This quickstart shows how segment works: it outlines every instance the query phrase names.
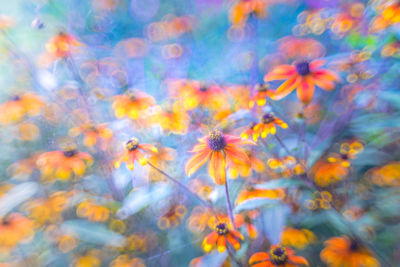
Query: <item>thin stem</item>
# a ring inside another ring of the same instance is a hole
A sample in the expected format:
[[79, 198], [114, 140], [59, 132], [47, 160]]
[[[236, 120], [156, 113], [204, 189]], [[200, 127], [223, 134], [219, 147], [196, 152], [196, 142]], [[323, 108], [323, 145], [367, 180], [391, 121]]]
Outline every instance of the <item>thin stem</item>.
[[225, 188], [226, 202], [228, 215], [231, 221], [233, 229], [234, 228], [235, 228], [234, 222], [233, 211], [232, 205], [230, 199], [229, 188], [228, 183], [228, 179], [226, 179], [225, 182]]
[[178, 185], [188, 193], [193, 196], [198, 200], [204, 205], [211, 209], [215, 216], [216, 214], [216, 213], [212, 205], [209, 203], [205, 201], [196, 194], [191, 191], [188, 187], [176, 179], [172, 177], [160, 169], [149, 162], [147, 162], [147, 166], [148, 165], [166, 177], [173, 182]]
[[275, 134], [274, 136], [279, 143], [288, 155], [291, 155], [291, 152], [289, 150], [279, 137]]

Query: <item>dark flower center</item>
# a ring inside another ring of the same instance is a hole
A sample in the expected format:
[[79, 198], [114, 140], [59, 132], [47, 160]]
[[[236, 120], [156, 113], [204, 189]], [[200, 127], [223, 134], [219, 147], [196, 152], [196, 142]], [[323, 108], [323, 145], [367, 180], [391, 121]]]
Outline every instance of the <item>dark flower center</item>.
[[131, 139], [125, 143], [125, 148], [129, 151], [133, 151], [138, 148], [139, 144], [138, 140], [139, 139], [133, 138]]
[[228, 233], [228, 228], [226, 224], [224, 223], [218, 223], [215, 228], [215, 231], [220, 235], [224, 235]]
[[257, 84], [256, 89], [258, 92], [263, 92], [267, 91], [269, 87], [268, 84], [263, 83], [261, 84]]
[[16, 95], [14, 97], [13, 96], [11, 100], [14, 101], [19, 101], [21, 99], [20, 96]]
[[74, 149], [71, 149], [63, 151], [63, 155], [66, 157], [71, 157], [75, 156], [78, 152], [78, 151]]
[[206, 92], [208, 89], [206, 85], [201, 85], [199, 89], [201, 92]]
[[285, 248], [279, 247], [272, 249], [270, 255], [271, 253], [271, 258], [273, 263], [279, 265], [286, 263], [288, 259], [287, 253]]
[[309, 62], [305, 61], [304, 62], [300, 62], [295, 64], [296, 70], [299, 75], [304, 76], [308, 75], [310, 72]]
[[266, 124], [270, 123], [274, 121], [274, 115], [271, 113], [267, 113], [263, 115], [262, 120], [263, 123]]
[[348, 154], [347, 153], [345, 154], [341, 154], [341, 158], [344, 160], [348, 160], [349, 158]]
[[216, 130], [214, 130], [210, 132], [208, 138], [208, 145], [210, 149], [214, 151], [218, 151], [223, 150], [226, 146], [226, 141], [223, 135], [220, 131]]
[[351, 242], [350, 247], [349, 247], [351, 251], [356, 251], [360, 248], [360, 244], [359, 241], [352, 239]]

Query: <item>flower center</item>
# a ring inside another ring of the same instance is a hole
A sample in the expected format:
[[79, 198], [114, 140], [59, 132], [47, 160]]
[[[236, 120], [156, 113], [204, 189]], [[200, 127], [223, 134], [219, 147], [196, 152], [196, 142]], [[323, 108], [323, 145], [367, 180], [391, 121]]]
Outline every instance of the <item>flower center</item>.
[[131, 139], [125, 143], [125, 148], [129, 151], [133, 151], [138, 148], [139, 144], [138, 140], [139, 139], [133, 138]]
[[351, 241], [350, 247], [349, 247], [351, 251], [357, 251], [360, 247], [360, 245], [358, 241], [353, 239]]
[[349, 158], [348, 154], [346, 152], [345, 154], [341, 154], [341, 159], [346, 160], [350, 159]]
[[224, 235], [228, 233], [228, 228], [226, 224], [227, 223], [218, 223], [215, 228], [215, 231], [220, 235]]
[[297, 73], [301, 75], [301, 76], [305, 76], [309, 74], [310, 72], [309, 63], [306, 61], [302, 62], [300, 62], [295, 64], [296, 69]]
[[216, 130], [214, 130], [210, 132], [208, 138], [208, 145], [210, 149], [214, 151], [218, 151], [223, 150], [226, 146], [226, 141], [223, 135], [220, 131]]
[[14, 101], [19, 101], [21, 99], [20, 96], [16, 95], [14, 97], [13, 96], [11, 100]]
[[261, 84], [257, 84], [256, 89], [258, 92], [263, 92], [268, 91], [269, 86], [268, 85], [268, 84], [263, 83]]
[[266, 124], [270, 123], [274, 121], [274, 115], [271, 113], [267, 113], [263, 115], [262, 120], [263, 123]]
[[274, 264], [280, 265], [286, 263], [288, 259], [287, 253], [285, 248], [279, 247], [275, 248], [273, 248], [270, 253], [271, 254], [271, 258]]
[[72, 157], [76, 155], [78, 153], [77, 150], [73, 149], [67, 149], [69, 150], [64, 150], [63, 153], [64, 156], [67, 157]]
[[201, 92], [206, 92], [208, 89], [206, 85], [201, 85], [199, 89]]

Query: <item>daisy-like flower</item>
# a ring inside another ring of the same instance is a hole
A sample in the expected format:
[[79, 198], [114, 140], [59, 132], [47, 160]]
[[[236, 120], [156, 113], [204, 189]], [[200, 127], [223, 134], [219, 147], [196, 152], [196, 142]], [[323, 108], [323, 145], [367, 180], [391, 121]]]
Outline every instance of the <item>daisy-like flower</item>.
[[105, 124], [94, 125], [90, 124], [84, 124], [84, 125], [77, 127], [71, 128], [69, 132], [70, 135], [76, 137], [74, 136], [84, 135], [84, 144], [89, 147], [91, 147], [99, 143], [101, 148], [105, 149], [107, 144], [111, 141], [112, 133], [112, 131], [108, 128], [107, 128]]
[[39, 114], [45, 104], [42, 99], [33, 93], [23, 93], [25, 94], [16, 95], [10, 100], [0, 105], [0, 124], [8, 124], [12, 123], [19, 122], [26, 116], [35, 116]]
[[152, 118], [154, 122], [159, 124], [163, 130], [176, 134], [183, 134], [187, 133], [189, 122], [190, 124], [190, 117], [185, 110], [179, 103], [175, 103], [172, 107], [167, 107], [166, 109], [162, 109], [161, 107], [157, 110]]
[[116, 117], [119, 118], [128, 117], [132, 119], [137, 119], [140, 117], [140, 113], [156, 103], [153, 97], [147, 94], [137, 90], [132, 90], [124, 94], [115, 96], [114, 101], [112, 105]]
[[196, 154], [190, 158], [185, 167], [185, 171], [188, 176], [190, 176], [209, 160], [209, 166], [208, 170], [209, 174], [214, 180], [217, 185], [221, 185], [225, 184], [226, 178], [226, 161], [241, 162], [245, 164], [250, 164], [250, 161], [245, 151], [239, 148], [238, 145], [249, 144], [255, 144], [251, 141], [242, 139], [238, 137], [230, 135], [225, 135], [221, 132], [217, 130], [213, 130], [208, 135], [198, 139], [200, 144], [196, 145], [191, 152]]
[[256, 102], [258, 106], [264, 106], [266, 103], [266, 99], [269, 94], [269, 88], [268, 84], [258, 84], [256, 87], [256, 92], [254, 96], [252, 98], [249, 103], [249, 108], [253, 107]]
[[62, 151], [54, 151], [46, 152], [40, 155], [37, 160], [36, 163], [40, 170], [42, 175], [42, 178], [46, 180], [57, 178], [62, 180], [66, 180], [70, 178], [73, 173], [78, 177], [82, 176], [86, 172], [86, 167], [92, 165], [93, 159], [91, 155], [87, 153], [78, 151], [74, 148], [68, 148]]
[[249, 16], [252, 14], [256, 15], [258, 18], [262, 18], [266, 17], [267, 13], [267, 1], [265, 0], [238, 0], [232, 7], [230, 10], [229, 18], [233, 25], [237, 26], [242, 27], [244, 26]]
[[215, 227], [215, 230], [204, 238], [202, 247], [205, 252], [211, 251], [216, 245], [218, 252], [222, 253], [226, 250], [227, 242], [236, 250], [240, 249], [241, 245], [239, 240], [244, 240], [243, 235], [239, 232], [230, 228], [227, 223], [223, 222], [218, 222]]
[[354, 159], [358, 153], [360, 153], [363, 149], [363, 145], [361, 142], [357, 141], [348, 141], [350, 142], [345, 142], [341, 144], [340, 149], [340, 154], [334, 153], [330, 154], [328, 158], [329, 163], [330, 162], [335, 162], [339, 163], [344, 167], [350, 167], [351, 163], [350, 164], [350, 160]]
[[15, 246], [19, 243], [32, 237], [34, 234], [33, 228], [34, 226], [33, 222], [25, 217], [18, 213], [12, 213], [0, 219], [0, 250], [4, 250], [7, 251]]
[[244, 164], [240, 162], [238, 163], [233, 161], [228, 163], [228, 176], [233, 179], [236, 179], [239, 175], [244, 178], [250, 176], [253, 170], [258, 173], [260, 173], [264, 171], [266, 167], [263, 161], [258, 158], [253, 151], [246, 151], [250, 161], [250, 164]]
[[280, 237], [282, 245], [287, 246], [293, 247], [299, 249], [303, 249], [316, 240], [315, 236], [310, 230], [306, 229], [297, 229], [289, 227], [286, 227], [281, 233], [281, 237]]
[[269, 133], [273, 135], [275, 135], [276, 131], [276, 125], [277, 125], [284, 129], [288, 128], [288, 125], [283, 121], [272, 113], [267, 113], [262, 116], [262, 117], [260, 122], [254, 126], [253, 131], [253, 140], [257, 140], [260, 135], [262, 139], [267, 137]]
[[121, 164], [121, 163], [125, 161], [129, 170], [133, 170], [134, 168], [134, 164], [135, 160], [139, 162], [142, 166], [147, 164], [147, 160], [143, 152], [147, 153], [151, 153], [152, 152], [157, 154], [158, 150], [155, 146], [148, 144], [139, 144], [139, 143], [138, 139], [134, 138], [129, 139], [125, 144], [125, 152], [120, 156], [118, 158], [115, 162], [114, 165], [115, 168], [119, 168]]
[[346, 236], [340, 237], [334, 237], [330, 239], [325, 242], [325, 247], [322, 251], [320, 255], [322, 260], [330, 267], [340, 267], [344, 266], [355, 267], [379, 267], [380, 263], [378, 261], [368, 249], [359, 241], [355, 239], [350, 238]]
[[296, 267], [302, 265], [309, 266], [308, 261], [303, 257], [295, 255], [295, 251], [289, 248], [284, 247], [279, 244], [271, 246], [270, 253], [264, 252], [259, 252], [252, 255], [249, 260], [249, 264], [253, 267]]
[[314, 92], [315, 85], [325, 90], [333, 90], [335, 86], [334, 82], [341, 81], [337, 74], [329, 70], [321, 69], [319, 68], [324, 64], [324, 60], [314, 60], [312, 61], [300, 61], [292, 65], [282, 65], [275, 68], [263, 78], [265, 82], [276, 80], [287, 80], [277, 88], [276, 91], [270, 91], [269, 96], [274, 100], [280, 100], [288, 95], [297, 88], [297, 93], [299, 100], [305, 104], [307, 104], [311, 102]]

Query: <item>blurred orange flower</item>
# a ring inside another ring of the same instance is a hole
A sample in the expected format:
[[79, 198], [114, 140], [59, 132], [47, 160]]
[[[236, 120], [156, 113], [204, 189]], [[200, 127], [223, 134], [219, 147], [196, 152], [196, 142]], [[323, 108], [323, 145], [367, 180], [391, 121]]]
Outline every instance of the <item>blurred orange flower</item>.
[[276, 67], [263, 78], [265, 82], [276, 80], [281, 80], [286, 79], [286, 81], [274, 91], [269, 92], [269, 96], [274, 100], [279, 100], [285, 97], [297, 88], [297, 93], [299, 100], [305, 104], [307, 104], [311, 102], [314, 92], [315, 85], [320, 87], [325, 90], [333, 90], [335, 86], [334, 82], [341, 81], [337, 74], [329, 70], [321, 69], [320, 68], [325, 62], [322, 60], [314, 60], [312, 61], [300, 61], [292, 65], [283, 65]]
[[190, 117], [178, 101], [170, 107], [164, 109], [160, 107], [155, 113], [152, 118], [153, 121], [161, 126], [163, 130], [176, 134], [183, 134], [187, 133], [188, 128], [190, 121]]
[[270, 132], [274, 136], [275, 135], [276, 131], [276, 125], [281, 127], [282, 128], [286, 129], [288, 126], [286, 123], [272, 113], [267, 113], [262, 116], [261, 121], [253, 127], [253, 139], [257, 140], [261, 134], [261, 138], [266, 138]]
[[185, 206], [181, 205], [172, 205], [172, 206], [168, 208], [167, 212], [162, 215], [158, 220], [157, 224], [160, 229], [164, 230], [168, 228], [173, 228], [179, 225], [183, 220], [187, 212], [187, 208]]
[[265, 0], [238, 0], [231, 8], [229, 14], [230, 21], [235, 25], [241, 27], [245, 25], [246, 21], [251, 14], [253, 14], [258, 17], [261, 18], [265, 18], [267, 15], [267, 1]]
[[249, 238], [254, 239], [258, 236], [258, 231], [254, 224], [251, 222], [254, 220], [259, 216], [259, 212], [256, 210], [251, 210], [253, 211], [249, 211], [242, 214], [236, 214], [234, 218], [234, 223], [236, 228], [245, 227], [246, 230], [249, 237]]
[[147, 94], [137, 90], [130, 90], [124, 94], [119, 95], [115, 96], [112, 106], [114, 110], [115, 116], [118, 118], [128, 117], [132, 119], [138, 119], [143, 112], [148, 108], [154, 105], [155, 101], [153, 97]]
[[283, 246], [287, 246], [292, 247], [299, 249], [303, 249], [306, 247], [311, 243], [313, 243], [316, 239], [315, 235], [309, 230], [307, 229], [297, 229], [289, 227], [286, 227], [281, 233], [281, 242]]
[[355, 140], [351, 140], [347, 142], [343, 142], [340, 146], [340, 154], [334, 153], [330, 154], [328, 157], [328, 161], [331, 162], [335, 163], [339, 163], [344, 167], [350, 167], [351, 163], [350, 164], [350, 160], [355, 158], [356, 155], [362, 151], [364, 146], [360, 141]]
[[0, 105], [0, 124], [9, 124], [22, 121], [25, 116], [35, 116], [39, 114], [45, 104], [40, 97], [33, 93], [26, 93], [14, 96], [12, 99]]
[[320, 160], [315, 163], [310, 172], [311, 176], [315, 178], [314, 179], [318, 186], [325, 187], [331, 184], [332, 184], [336, 183], [345, 179], [349, 172], [348, 168], [344, 167], [340, 163], [336, 162], [330, 162], [322, 160]]
[[105, 124], [101, 124], [95, 125], [89, 123], [80, 126], [71, 128], [69, 132], [70, 135], [74, 137], [81, 135], [84, 135], [84, 144], [89, 147], [91, 147], [97, 144], [99, 144], [101, 149], [105, 149], [111, 140], [113, 134], [111, 130], [107, 128]]
[[18, 213], [12, 213], [7, 215], [0, 219], [0, 250], [4, 251], [8, 251], [19, 243], [25, 241], [23, 240], [28, 240], [33, 237], [34, 233], [33, 226], [34, 226], [33, 222], [25, 217]]
[[249, 164], [245, 164], [240, 162], [236, 162], [232, 161], [227, 163], [228, 169], [228, 176], [232, 178], [232, 179], [236, 179], [239, 175], [244, 178], [250, 176], [253, 170], [258, 173], [262, 173], [264, 171], [266, 167], [263, 161], [258, 158], [253, 151], [246, 151], [247, 154], [249, 159]]
[[264, 252], [259, 252], [252, 255], [249, 260], [249, 264], [253, 267], [296, 267], [300, 265], [304, 265], [309, 266], [308, 261], [303, 257], [295, 255], [295, 251], [289, 248], [284, 247], [279, 244], [271, 246], [270, 253]]
[[139, 143], [138, 139], [134, 138], [132, 138], [125, 143], [125, 151], [122, 155], [118, 157], [114, 164], [115, 168], [119, 168], [121, 164], [121, 163], [125, 161], [129, 170], [133, 170], [134, 168], [134, 164], [135, 160], [139, 162], [142, 166], [147, 164], [147, 160], [145, 156], [142, 152], [143, 151], [146, 153], [150, 153], [152, 152], [157, 154], [158, 150], [155, 146], [148, 144], [139, 144]]
[[251, 99], [248, 106], [252, 108], [256, 102], [258, 106], [264, 106], [266, 103], [266, 98], [269, 94], [270, 89], [269, 88], [268, 84], [258, 84], [256, 87], [256, 92], [254, 96]]
[[143, 260], [139, 258], [134, 257], [132, 258], [127, 255], [120, 255], [114, 260], [110, 263], [110, 267], [146, 267], [146, 266]]
[[282, 189], [261, 189], [255, 188], [251, 186], [248, 186], [243, 190], [239, 193], [235, 201], [236, 206], [237, 205], [245, 201], [255, 198], [264, 198], [279, 199], [283, 199], [285, 196], [285, 191]]
[[88, 218], [89, 221], [102, 222], [107, 221], [109, 217], [110, 213], [110, 210], [106, 207], [97, 204], [92, 200], [85, 200], [79, 204], [77, 208], [76, 213], [78, 217]]
[[78, 151], [74, 148], [68, 148], [62, 151], [54, 151], [42, 153], [37, 159], [36, 163], [41, 172], [42, 178], [47, 181], [52, 181], [58, 178], [62, 180], [66, 180], [70, 178], [72, 173], [77, 177], [83, 176], [86, 170], [86, 167], [92, 165], [93, 161], [92, 156], [87, 153]]
[[380, 265], [371, 252], [366, 248], [365, 248], [361, 242], [355, 239], [352, 239], [346, 236], [340, 237], [334, 237], [330, 239], [325, 242], [325, 247], [322, 251], [320, 255], [322, 260], [330, 267], [340, 267], [344, 266], [357, 267], [379, 267]]
[[226, 174], [226, 161], [243, 162], [241, 163], [250, 164], [250, 160], [245, 151], [239, 148], [238, 145], [249, 144], [254, 144], [252, 141], [246, 140], [230, 135], [225, 135], [221, 132], [217, 130], [213, 130], [208, 135], [198, 139], [200, 144], [196, 145], [191, 152], [196, 154], [190, 158], [185, 167], [185, 171], [188, 176], [191, 176], [192, 174], [209, 160], [209, 168], [208, 170], [209, 174], [214, 180], [217, 185], [221, 185], [225, 184]]
[[239, 232], [230, 228], [227, 223], [223, 222], [218, 222], [215, 227], [215, 230], [204, 238], [202, 247], [205, 252], [210, 252], [216, 245], [218, 252], [222, 253], [226, 250], [227, 242], [236, 250], [240, 249], [241, 245], [239, 241], [244, 239], [243, 235]]

